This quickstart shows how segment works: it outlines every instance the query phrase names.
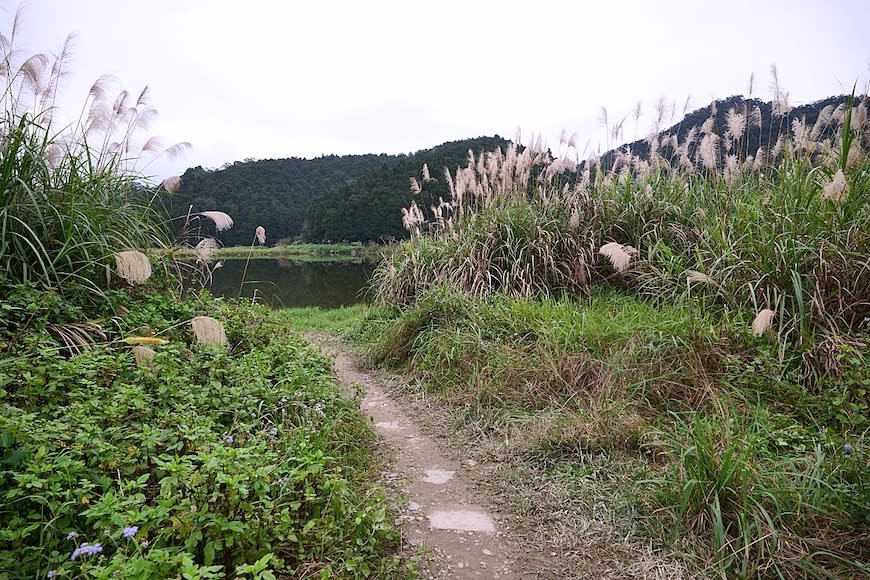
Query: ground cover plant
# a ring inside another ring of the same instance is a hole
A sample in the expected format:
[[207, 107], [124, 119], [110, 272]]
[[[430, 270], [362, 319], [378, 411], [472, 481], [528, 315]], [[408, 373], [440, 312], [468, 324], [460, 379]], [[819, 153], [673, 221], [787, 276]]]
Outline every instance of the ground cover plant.
[[[0, 479], [4, 507], [0, 512], [0, 570], [10, 577], [103, 577], [118, 573], [126, 577], [221, 577], [226, 573], [267, 578], [273, 569], [294, 577], [382, 575], [398, 567], [387, 554], [397, 539], [378, 491], [368, 486], [373, 436], [352, 400], [341, 395], [331, 374], [331, 362], [282, 325], [271, 322], [263, 308], [228, 305], [182, 303], [158, 295], [138, 302], [117, 291], [112, 298], [131, 312], [120, 328], [160, 327], [164, 321], [189, 319], [205, 310], [226, 321], [227, 345], [197, 346], [187, 323], [159, 335], [168, 342], [141, 363], [124, 341], [97, 346], [70, 358], [45, 329], [19, 338], [3, 333], [6, 347], [0, 368], [3, 404], [0, 414], [0, 444], [3, 458]], [[18, 289], [4, 304], [18, 305], [58, 301]], [[50, 306], [32, 313], [31, 328], [38, 328], [53, 316]]]
[[[870, 172], [867, 97], [850, 96], [820, 110], [814, 123], [791, 115], [781, 92], [776, 93], [769, 122], [789, 127], [787, 135], [767, 144], [758, 135], [774, 134], [754, 109], [736, 104], [722, 116], [712, 103], [706, 122], [670, 135], [656, 132], [647, 140], [644, 157], [628, 149], [580, 163], [566, 139], [559, 157], [537, 144], [469, 154], [467, 166], [444, 171], [452, 195], [425, 209], [412, 202], [403, 215], [412, 236], [378, 267], [373, 284], [380, 305], [364, 335], [375, 362], [400, 365], [420, 378], [420, 389], [454, 406], [459, 428], [499, 441], [534, 464], [533, 475], [579, 491], [573, 473], [585, 483], [586, 518], [596, 503], [595, 489], [623, 519], [606, 522], [615, 537], [647, 538], [695, 573], [732, 577], [861, 576], [870, 572], [870, 495], [867, 457], [870, 293]], [[749, 133], [760, 146], [750, 151]], [[422, 183], [433, 178], [424, 167]]]

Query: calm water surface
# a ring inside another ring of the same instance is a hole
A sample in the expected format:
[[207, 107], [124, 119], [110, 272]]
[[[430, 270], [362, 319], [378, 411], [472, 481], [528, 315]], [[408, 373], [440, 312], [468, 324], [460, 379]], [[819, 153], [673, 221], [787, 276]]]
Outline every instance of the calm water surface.
[[[259, 299], [275, 308], [317, 306], [323, 308], [335, 308], [364, 301], [367, 285], [375, 266], [372, 262], [307, 261], [303, 262], [284, 259], [253, 259], [249, 261], [241, 296], [251, 298], [256, 290]], [[238, 297], [245, 259], [226, 259], [223, 267], [214, 272], [211, 290], [215, 296]]]

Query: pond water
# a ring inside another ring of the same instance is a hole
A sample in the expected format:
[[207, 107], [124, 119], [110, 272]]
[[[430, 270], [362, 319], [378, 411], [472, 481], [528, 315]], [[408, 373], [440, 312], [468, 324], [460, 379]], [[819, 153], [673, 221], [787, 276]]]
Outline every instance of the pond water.
[[[275, 308], [316, 306], [323, 308], [335, 308], [366, 301], [365, 292], [375, 264], [367, 261], [295, 261], [287, 259], [251, 259], [244, 276], [245, 280], [242, 286], [241, 296], [251, 298], [256, 290], [258, 300]], [[245, 259], [225, 259], [223, 267], [214, 271], [211, 292], [216, 296], [238, 297], [245, 267]]]

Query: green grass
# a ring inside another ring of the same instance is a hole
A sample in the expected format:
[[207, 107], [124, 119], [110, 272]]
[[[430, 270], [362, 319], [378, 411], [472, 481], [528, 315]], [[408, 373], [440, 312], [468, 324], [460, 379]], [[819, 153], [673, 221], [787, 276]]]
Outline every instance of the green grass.
[[364, 305], [355, 305], [332, 309], [323, 309], [318, 307], [292, 308], [277, 310], [273, 315], [274, 319], [282, 324], [288, 325], [298, 332], [328, 332], [342, 334], [357, 328], [361, 319], [369, 309]]

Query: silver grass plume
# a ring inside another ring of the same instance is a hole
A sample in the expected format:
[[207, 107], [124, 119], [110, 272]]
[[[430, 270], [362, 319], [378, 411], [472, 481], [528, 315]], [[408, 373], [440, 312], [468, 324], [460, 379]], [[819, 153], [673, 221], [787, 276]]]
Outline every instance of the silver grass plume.
[[152, 363], [152, 360], [156, 354], [154, 350], [142, 345], [133, 345], [132, 350], [137, 367], [150, 367]]
[[226, 213], [219, 211], [204, 211], [196, 213], [195, 215], [206, 217], [214, 223], [217, 232], [225, 231], [232, 228], [234, 224], [233, 219]]
[[751, 327], [753, 335], [757, 337], [761, 336], [771, 328], [774, 319], [776, 315], [776, 312], [770, 309], [765, 308], [758, 313], [752, 323]]
[[830, 182], [824, 185], [822, 197], [829, 200], [839, 203], [843, 201], [847, 197], [848, 187], [844, 174], [842, 170], [838, 170]]
[[620, 273], [624, 273], [629, 269], [632, 257], [638, 253], [636, 249], [630, 246], [620, 244], [616, 242], [610, 242], [605, 244], [599, 249], [599, 253], [607, 258], [610, 262], [615, 270]]
[[214, 251], [219, 248], [219, 243], [213, 238], [205, 238], [196, 244], [194, 251], [197, 257], [197, 262], [201, 262], [208, 265], [212, 260]]
[[746, 125], [746, 119], [743, 115], [732, 108], [726, 113], [726, 124], [727, 126], [726, 135], [737, 142], [742, 138]]
[[227, 338], [222, 324], [217, 320], [211, 317], [205, 316], [196, 316], [191, 321], [192, 327], [197, 343], [206, 345], [217, 344], [226, 344]]
[[177, 192], [181, 185], [181, 181], [180, 177], [176, 176], [172, 176], [165, 178], [161, 185], [165, 191], [171, 194]]
[[264, 227], [260, 225], [256, 228], [255, 232], [255, 236], [257, 241], [260, 245], [265, 245], [266, 241], [266, 232]]
[[134, 250], [128, 250], [115, 253], [116, 266], [118, 275], [134, 285], [140, 284], [149, 279], [152, 273], [152, 269], [148, 258], [144, 253]]

